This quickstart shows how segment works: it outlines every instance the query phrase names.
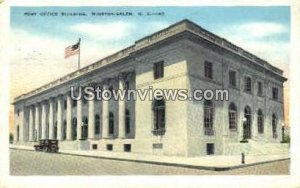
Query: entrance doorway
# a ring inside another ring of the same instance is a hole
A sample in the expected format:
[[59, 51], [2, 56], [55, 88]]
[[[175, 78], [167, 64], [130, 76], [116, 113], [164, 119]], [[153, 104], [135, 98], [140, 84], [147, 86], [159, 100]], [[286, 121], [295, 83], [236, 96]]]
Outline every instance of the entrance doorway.
[[246, 106], [244, 110], [244, 114], [245, 120], [243, 123], [243, 138], [246, 139], [250, 139], [251, 137], [251, 122], [252, 124], [251, 119], [252, 117], [251, 112], [251, 108], [248, 106]]

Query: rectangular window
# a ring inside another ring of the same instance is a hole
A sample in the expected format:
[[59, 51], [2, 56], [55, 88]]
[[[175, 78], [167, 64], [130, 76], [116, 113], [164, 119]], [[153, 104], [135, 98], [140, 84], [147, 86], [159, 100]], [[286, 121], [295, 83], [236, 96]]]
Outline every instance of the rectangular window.
[[128, 134], [130, 133], [130, 117], [126, 117], [125, 122], [125, 133]]
[[205, 101], [204, 104], [204, 114], [203, 116], [204, 120], [203, 118], [204, 122], [203, 120], [204, 126], [204, 134], [208, 136], [213, 136], [214, 134], [213, 124], [214, 114], [214, 107], [212, 102], [210, 101]]
[[244, 91], [248, 93], [251, 93], [252, 91], [252, 87], [251, 78], [247, 76], [244, 78]]
[[211, 62], [205, 61], [205, 65], [204, 69], [205, 73], [204, 71], [205, 74], [205, 77], [211, 79], [213, 79], [213, 66]]
[[163, 144], [161, 143], [154, 143], [153, 145], [153, 149], [163, 149]]
[[274, 100], [278, 100], [278, 88], [274, 87], [272, 89], [272, 97]]
[[67, 109], [67, 100], [64, 100], [64, 109]]
[[58, 102], [56, 100], [55, 105], [55, 111], [58, 111]]
[[124, 151], [127, 152], [131, 152], [131, 144], [124, 144]]
[[262, 82], [258, 82], [257, 85], [258, 83], [258, 87], [257, 94], [258, 96], [262, 96], [263, 94], [263, 87]]
[[111, 111], [109, 114], [109, 135], [113, 136], [112, 135], [114, 134], [114, 115]]
[[154, 63], [153, 68], [154, 75], [154, 79], [156, 79], [163, 78], [164, 76], [164, 61], [162, 61]]
[[155, 135], [164, 135], [166, 131], [165, 126], [165, 101], [163, 100], [155, 100], [153, 106], [154, 104], [153, 111], [154, 124], [153, 126], [152, 133]]
[[236, 72], [234, 71], [229, 71], [229, 85], [233, 87], [236, 87]]
[[112, 151], [113, 149], [113, 145], [112, 144], [108, 144], [107, 143], [106, 148], [108, 151]]
[[207, 155], [213, 155], [214, 153], [214, 144], [212, 143], [207, 143], [206, 148]]
[[237, 115], [236, 117], [236, 111], [232, 111], [234, 110], [230, 111], [229, 112], [229, 129], [232, 130], [236, 130], [237, 128], [236, 123], [236, 119]]
[[77, 101], [76, 100], [72, 100], [72, 107], [76, 107], [77, 105]]
[[92, 148], [93, 150], [97, 150], [98, 146], [97, 148], [98, 145], [96, 144], [92, 144]]

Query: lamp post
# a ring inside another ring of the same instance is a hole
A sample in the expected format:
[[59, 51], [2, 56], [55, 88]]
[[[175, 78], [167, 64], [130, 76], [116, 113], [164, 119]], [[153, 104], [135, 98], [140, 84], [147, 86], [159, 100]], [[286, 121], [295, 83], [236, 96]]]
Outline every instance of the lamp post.
[[286, 124], [282, 123], [282, 139], [281, 143], [284, 143], [284, 139], [285, 129], [285, 125]]
[[246, 126], [247, 118], [245, 117], [244, 116], [242, 120], [243, 130], [243, 137], [242, 141], [239, 142], [246, 143], [248, 142], [246, 138]]

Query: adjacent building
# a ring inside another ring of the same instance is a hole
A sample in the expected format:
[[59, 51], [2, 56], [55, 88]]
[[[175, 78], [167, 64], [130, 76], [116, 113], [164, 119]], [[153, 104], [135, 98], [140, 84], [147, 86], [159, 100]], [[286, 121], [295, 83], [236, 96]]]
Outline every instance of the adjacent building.
[[[30, 92], [17, 97], [13, 103], [14, 109], [15, 144], [32, 145], [40, 139], [58, 139], [60, 149], [130, 152], [160, 155], [178, 156], [229, 155], [244, 153], [262, 153], [279, 152], [284, 149], [281, 139], [281, 127], [284, 121], [283, 84], [286, 80], [283, 76], [283, 71], [254, 55], [188, 20], [183, 20], [162, 30], [138, 40], [131, 46]], [[93, 100], [72, 100], [70, 94], [70, 86], [85, 86], [92, 83], [99, 83], [103, 89], [147, 89], [150, 85], [154, 89], [187, 89], [191, 91], [198, 89], [227, 89], [230, 95], [228, 101], [205, 100], [168, 101], [162, 100], [118, 100], [103, 101]]]

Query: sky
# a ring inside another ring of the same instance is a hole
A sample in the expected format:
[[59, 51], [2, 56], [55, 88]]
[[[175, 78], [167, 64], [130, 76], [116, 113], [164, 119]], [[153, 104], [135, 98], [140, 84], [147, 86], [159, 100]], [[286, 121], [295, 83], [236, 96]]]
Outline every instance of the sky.
[[[11, 55], [10, 61], [11, 77], [11, 101], [17, 96], [63, 76], [77, 69], [77, 55], [64, 60], [64, 49], [68, 46], [76, 43], [81, 37], [81, 67], [86, 66], [115, 52], [133, 44], [137, 40], [177, 22], [184, 19], [188, 19], [208, 30], [226, 39], [269, 62], [273, 65], [284, 70], [284, 77], [289, 77], [288, 71], [290, 51], [289, 47], [290, 41], [290, 11], [289, 7], [280, 6], [264, 7], [212, 7], [171, 7], [166, 7], [11, 7], [10, 47]], [[61, 13], [85, 13], [87, 16], [61, 16]], [[92, 16], [92, 12], [99, 13], [114, 13], [114, 15], [99, 16]], [[59, 16], [45, 16], [39, 15], [48, 12], [57, 12]], [[131, 17], [116, 15], [117, 12], [132, 13]], [[36, 13], [36, 16], [26, 16], [25, 13]], [[162, 13], [162, 15], [152, 15], [157, 13]], [[11, 122], [14, 117], [10, 116]]]

